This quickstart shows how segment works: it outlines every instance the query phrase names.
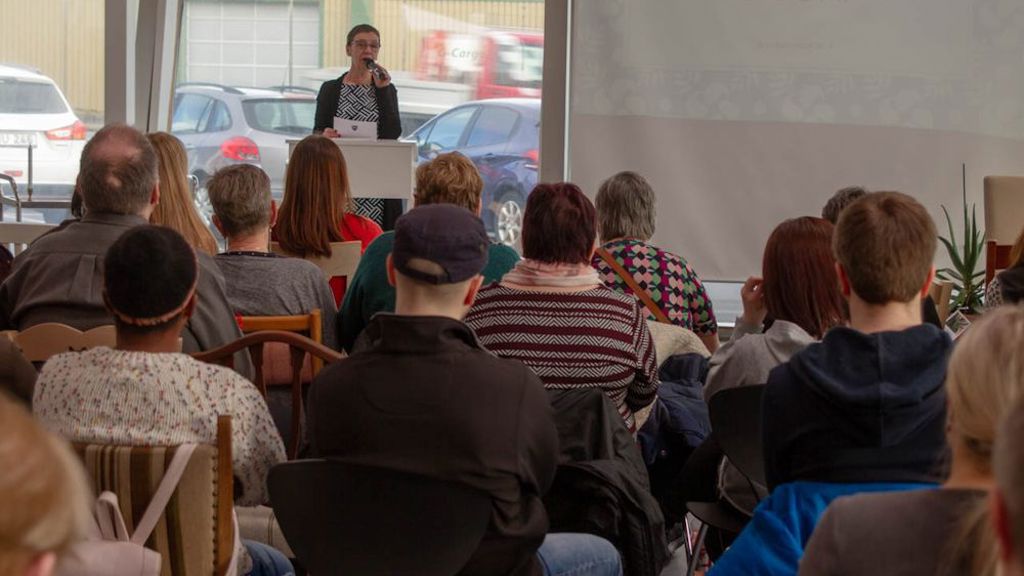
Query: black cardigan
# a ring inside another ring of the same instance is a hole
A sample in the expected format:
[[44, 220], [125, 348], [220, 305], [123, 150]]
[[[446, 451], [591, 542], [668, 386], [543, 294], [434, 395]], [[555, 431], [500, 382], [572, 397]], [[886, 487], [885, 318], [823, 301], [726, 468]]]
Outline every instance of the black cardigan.
[[[398, 106], [397, 91], [393, 83], [383, 88], [374, 87], [379, 114], [377, 126], [378, 132], [378, 139], [397, 139], [401, 134], [401, 125]], [[313, 132], [320, 133], [327, 128], [332, 128], [340, 96], [340, 87], [344, 78], [349, 73], [347, 72], [337, 79], [324, 82], [319, 90]]]

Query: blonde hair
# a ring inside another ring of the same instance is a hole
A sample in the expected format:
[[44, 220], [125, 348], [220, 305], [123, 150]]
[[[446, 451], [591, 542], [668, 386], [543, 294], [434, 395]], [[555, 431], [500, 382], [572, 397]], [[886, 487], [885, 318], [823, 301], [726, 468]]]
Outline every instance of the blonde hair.
[[151, 223], [171, 228], [183, 236], [192, 247], [212, 255], [216, 254], [218, 250], [216, 240], [210, 231], [204, 224], [196, 210], [187, 179], [188, 169], [187, 155], [183, 144], [174, 136], [165, 132], [157, 132], [146, 135], [157, 154], [159, 167], [160, 199], [150, 218]]
[[457, 151], [438, 155], [433, 159], [417, 167], [415, 175], [416, 185], [415, 197], [418, 205], [439, 204], [454, 204], [475, 213], [479, 211], [484, 184], [475, 165], [466, 157]]
[[1010, 537], [1015, 555], [1019, 560], [1024, 552], [1024, 451], [1019, 443], [1024, 434], [1024, 401], [1018, 401], [1008, 412], [1000, 428], [994, 450], [994, 467], [996, 483], [1002, 497], [1010, 530]]
[[40, 554], [50, 553], [63, 554], [74, 541], [84, 536], [89, 522], [89, 496], [88, 485], [80, 465], [66, 443], [44, 429], [21, 407], [0, 394], [0, 493], [5, 501], [0, 516], [0, 574], [20, 574]]
[[[970, 328], [954, 349], [947, 371], [946, 384], [952, 423], [949, 433], [952, 439], [959, 439], [969, 451], [979, 472], [992, 475], [992, 462], [998, 427], [1008, 408], [1024, 397], [1024, 354], [1020, 348], [1024, 338], [1024, 308], [1007, 306], [989, 312]], [[950, 566], [969, 566], [971, 575], [993, 574], [996, 560], [994, 539], [988, 519], [987, 502], [980, 502], [964, 519]]]

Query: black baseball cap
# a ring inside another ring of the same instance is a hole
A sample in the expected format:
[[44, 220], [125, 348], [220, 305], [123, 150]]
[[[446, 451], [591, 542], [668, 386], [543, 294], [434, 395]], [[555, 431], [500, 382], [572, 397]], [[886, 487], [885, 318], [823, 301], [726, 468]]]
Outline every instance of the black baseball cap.
[[[478, 275], [487, 263], [489, 241], [481, 219], [467, 209], [451, 204], [431, 204], [417, 207], [398, 219], [395, 226], [392, 260], [395, 268], [405, 276], [424, 282], [437, 285], [458, 283]], [[421, 259], [438, 265], [444, 272], [437, 275], [408, 265], [414, 259]]]

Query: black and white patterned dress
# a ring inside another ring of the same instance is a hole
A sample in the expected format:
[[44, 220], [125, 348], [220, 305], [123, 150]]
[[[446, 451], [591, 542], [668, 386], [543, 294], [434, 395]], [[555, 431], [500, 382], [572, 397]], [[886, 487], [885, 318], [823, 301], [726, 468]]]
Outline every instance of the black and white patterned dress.
[[[341, 82], [339, 100], [335, 116], [342, 119], [369, 122], [379, 122], [379, 111], [373, 85], [352, 85]], [[383, 221], [384, 200], [380, 198], [354, 198], [355, 213], [370, 219], [381, 225]]]

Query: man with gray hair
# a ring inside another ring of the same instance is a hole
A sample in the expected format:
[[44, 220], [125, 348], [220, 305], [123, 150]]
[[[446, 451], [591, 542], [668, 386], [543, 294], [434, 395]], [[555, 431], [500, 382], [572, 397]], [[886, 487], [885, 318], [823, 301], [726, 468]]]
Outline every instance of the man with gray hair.
[[236, 313], [247, 316], [292, 315], [309, 314], [314, 308], [321, 311], [323, 343], [332, 348], [337, 348], [334, 326], [337, 310], [334, 298], [326, 279], [318, 266], [302, 259], [281, 256], [269, 251], [270, 230], [277, 218], [276, 203], [271, 199], [270, 179], [263, 170], [253, 165], [241, 164], [226, 167], [218, 171], [208, 183], [208, 191], [215, 213], [213, 219], [215, 225], [227, 241], [227, 251], [214, 257], [224, 276], [229, 303]]
[[1024, 451], [1020, 444], [1020, 439], [1024, 433], [1024, 401], [1018, 401], [1004, 418], [996, 438], [993, 454], [993, 464], [996, 484], [991, 497], [991, 516], [999, 547], [1000, 574], [1007, 576], [1024, 576]]
[[[142, 133], [127, 125], [109, 125], [98, 131], [83, 149], [77, 185], [87, 212], [83, 218], [41, 237], [15, 259], [11, 273], [0, 288], [0, 328], [21, 330], [45, 322], [58, 322], [83, 330], [114, 323], [104, 303], [103, 261], [106, 251], [123, 233], [133, 227], [146, 224], [159, 199], [158, 160], [151, 145]], [[216, 348], [242, 336], [225, 297], [222, 276], [209, 256], [199, 253], [198, 306], [181, 335], [183, 352], [191, 352]], [[252, 364], [246, 352], [235, 357], [235, 367], [245, 376], [252, 375]]]

